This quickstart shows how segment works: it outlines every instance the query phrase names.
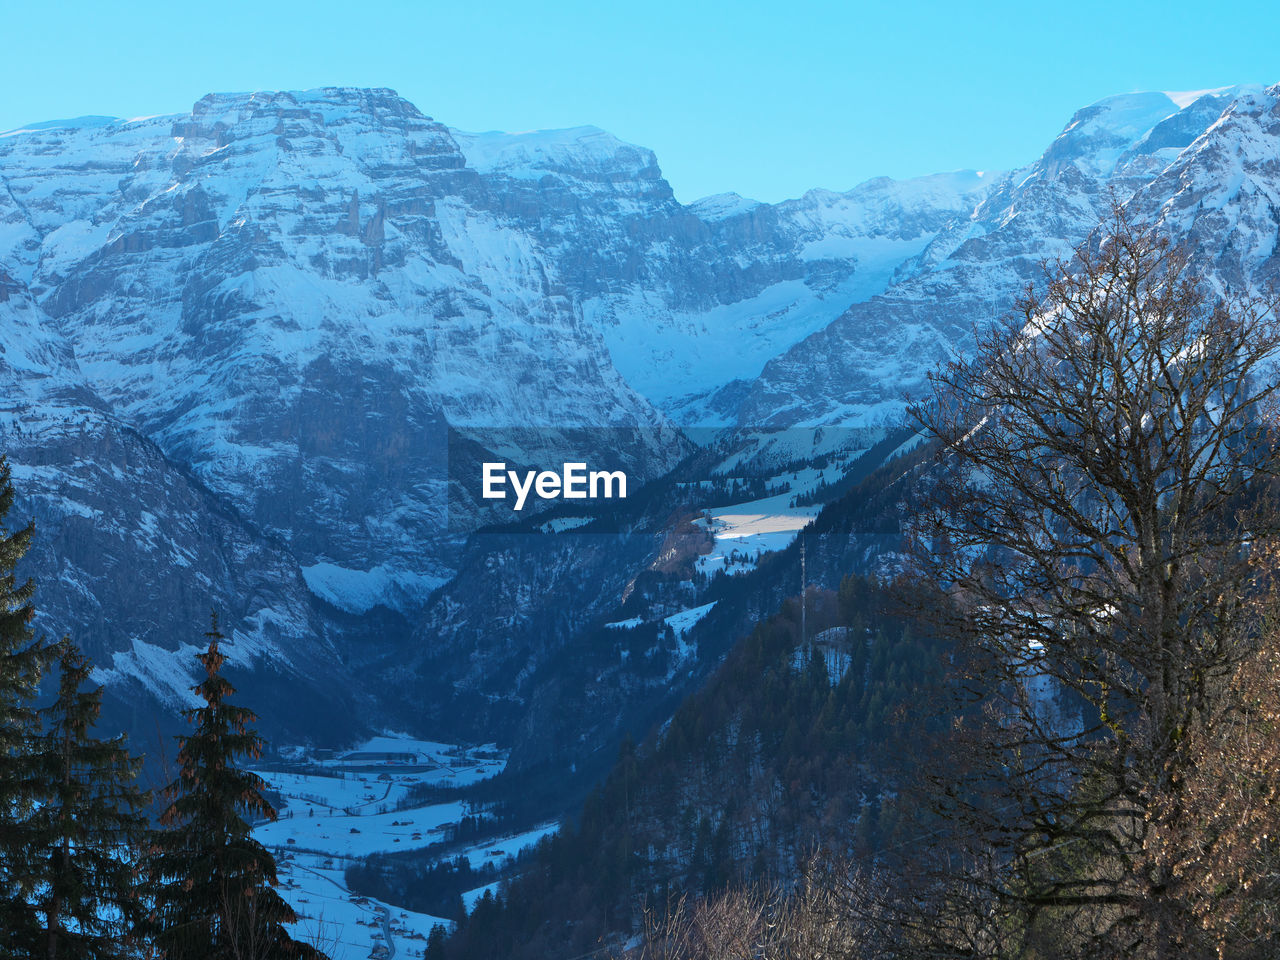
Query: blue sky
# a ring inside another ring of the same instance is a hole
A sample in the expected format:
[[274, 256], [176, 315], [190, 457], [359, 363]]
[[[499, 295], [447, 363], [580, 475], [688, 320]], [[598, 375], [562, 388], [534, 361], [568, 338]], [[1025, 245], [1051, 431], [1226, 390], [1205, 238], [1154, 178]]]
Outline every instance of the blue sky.
[[817, 186], [842, 190], [875, 175], [907, 176], [965, 167], [1000, 169], [1033, 159], [1077, 108], [1107, 95], [1153, 89], [1180, 90], [1280, 81], [1280, 3], [1077, 1], [1067, 3], [789, 2], [774, 3], [614, 2], [325, 2], [63, 2], [5, 4], [5, 54], [0, 60], [0, 130], [39, 120], [94, 114], [129, 116], [184, 111], [207, 91], [304, 88], [332, 84], [393, 87], [427, 113], [460, 129], [521, 130], [591, 123], [653, 149], [681, 201], [728, 189], [771, 202]]

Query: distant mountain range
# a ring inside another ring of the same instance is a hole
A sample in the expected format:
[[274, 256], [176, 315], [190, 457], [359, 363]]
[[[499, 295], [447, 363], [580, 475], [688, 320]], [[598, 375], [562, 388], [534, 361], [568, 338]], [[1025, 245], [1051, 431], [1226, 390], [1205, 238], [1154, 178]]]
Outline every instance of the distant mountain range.
[[[49, 632], [72, 632], [93, 657], [117, 707], [171, 712], [189, 701], [191, 655], [211, 606], [221, 609], [233, 659], [271, 729], [291, 738], [338, 738], [380, 721], [388, 695], [402, 705], [419, 694], [423, 669], [387, 670], [407, 650], [448, 649], [483, 673], [489, 646], [501, 648], [558, 605], [587, 602], [556, 591], [576, 576], [573, 550], [563, 551], [555, 577], [499, 576], [467, 533], [495, 515], [449, 486], [449, 431], [486, 450], [497, 430], [521, 429], [529, 459], [574, 443], [581, 456], [624, 461], [638, 480], [659, 480], [705, 441], [689, 427], [716, 427], [729, 444], [762, 427], [850, 428], [867, 448], [901, 419], [903, 398], [938, 360], [967, 349], [973, 329], [1006, 311], [1046, 257], [1062, 256], [1089, 234], [1115, 198], [1189, 242], [1214, 284], [1235, 289], [1266, 286], [1280, 276], [1280, 86], [1230, 88], [1189, 96], [1148, 93], [1114, 97], [1081, 109], [1035, 162], [1012, 172], [955, 172], [906, 181], [875, 179], [842, 194], [819, 189], [775, 205], [724, 194], [686, 205], [676, 202], [652, 152], [590, 127], [520, 134], [462, 133], [435, 121], [389, 90], [345, 89], [207, 96], [180, 116], [50, 122], [0, 134], [0, 445], [14, 464], [22, 515], [36, 517], [41, 622]], [[653, 564], [659, 537], [601, 578], [611, 591]], [[545, 673], [556, 651], [513, 649]], [[559, 630], [580, 630], [570, 610]]]

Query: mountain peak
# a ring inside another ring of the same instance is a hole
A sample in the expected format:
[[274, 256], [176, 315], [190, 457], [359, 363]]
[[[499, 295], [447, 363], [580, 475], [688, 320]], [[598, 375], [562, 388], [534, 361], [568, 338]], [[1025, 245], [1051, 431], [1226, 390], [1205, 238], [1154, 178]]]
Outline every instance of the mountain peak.
[[450, 133], [466, 157], [468, 166], [483, 174], [499, 174], [516, 179], [538, 179], [549, 173], [572, 173], [576, 178], [585, 173], [605, 174], [610, 180], [623, 176], [646, 180], [660, 179], [661, 175], [654, 151], [624, 141], [596, 126], [586, 125], [569, 128], [534, 130], [513, 133], [493, 131], [475, 133], [452, 129]]
[[25, 124], [19, 127], [0, 132], [0, 136], [7, 136], [27, 132], [54, 130], [68, 130], [92, 128], [107, 126], [119, 122], [119, 118], [108, 116], [90, 115], [80, 117], [50, 120]]
[[1042, 168], [1051, 174], [1066, 163], [1072, 163], [1087, 175], [1098, 178], [1109, 175], [1120, 158], [1162, 121], [1179, 112], [1180, 107], [1168, 94], [1161, 92], [1141, 92], [1104, 98], [1076, 112], [1060, 134], [1045, 152], [1040, 162]]
[[1234, 99], [1243, 93], [1261, 91], [1262, 86], [1255, 84], [1234, 84], [1220, 87], [1186, 91], [1163, 91], [1169, 98], [1182, 110], [1205, 97], [1227, 99]]
[[267, 115], [286, 116], [293, 113], [307, 113], [328, 120], [355, 113], [368, 115], [373, 118], [430, 121], [415, 105], [390, 88], [367, 88], [334, 86], [298, 91], [269, 91], [209, 93], [192, 106], [191, 117], [197, 119], [223, 118], [229, 123], [241, 118]]
[[697, 199], [688, 206], [700, 219], [710, 222], [725, 220], [748, 212], [760, 206], [761, 202], [743, 196], [735, 192], [725, 192]]

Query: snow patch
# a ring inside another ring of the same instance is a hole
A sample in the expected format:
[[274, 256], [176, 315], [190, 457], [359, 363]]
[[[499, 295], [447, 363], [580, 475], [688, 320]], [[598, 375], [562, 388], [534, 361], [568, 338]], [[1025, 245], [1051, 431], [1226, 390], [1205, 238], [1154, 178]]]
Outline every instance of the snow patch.
[[704, 517], [694, 522], [709, 530], [715, 539], [712, 550], [698, 559], [697, 568], [710, 576], [721, 569], [730, 574], [744, 573], [753, 569], [763, 554], [785, 549], [821, 509], [819, 505], [800, 507], [790, 506], [795, 493], [790, 492], [759, 500], [706, 511]]
[[538, 528], [545, 533], [559, 533], [578, 528], [593, 523], [594, 517], [557, 517], [544, 523]]
[[302, 568], [303, 577], [312, 593], [334, 606], [351, 613], [363, 614], [380, 604], [399, 609], [407, 600], [411, 603], [424, 602], [431, 592], [446, 582], [444, 578], [416, 574], [383, 564], [365, 571], [345, 568], [325, 561]]
[[666, 618], [664, 622], [671, 627], [678, 638], [682, 638], [702, 619], [708, 614], [718, 601], [712, 602], [677, 613]]
[[740, 195], [734, 192], [726, 192], [705, 197], [690, 204], [690, 210], [701, 219], [708, 222], [720, 221], [746, 213], [760, 206], [760, 202]]
[[179, 710], [200, 706], [204, 703], [193, 691], [194, 682], [189, 671], [195, 664], [196, 646], [184, 645], [172, 651], [134, 637], [130, 650], [112, 653], [112, 667], [95, 667], [92, 674], [93, 683], [105, 686], [128, 680], [135, 680], [162, 702]]

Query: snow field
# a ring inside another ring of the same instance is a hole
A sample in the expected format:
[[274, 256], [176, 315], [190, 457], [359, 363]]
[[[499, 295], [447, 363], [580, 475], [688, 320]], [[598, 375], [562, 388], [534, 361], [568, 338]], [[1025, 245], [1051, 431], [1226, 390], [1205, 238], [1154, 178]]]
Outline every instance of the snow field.
[[[395, 810], [417, 784], [469, 785], [497, 774], [505, 767], [506, 757], [493, 743], [471, 748], [393, 734], [373, 737], [355, 748], [318, 761], [301, 750], [291, 751], [299, 770], [262, 769], [256, 772], [283, 798], [277, 821], [258, 825], [253, 835], [275, 853], [281, 881], [281, 893], [300, 916], [292, 935], [319, 946], [334, 960], [422, 956], [431, 927], [451, 921], [353, 894], [346, 885], [345, 868], [368, 854], [422, 849], [447, 839], [449, 828], [474, 811], [468, 801], [461, 800]], [[501, 862], [555, 829], [556, 824], [546, 824], [522, 834], [501, 836], [464, 850], [471, 863]]]

